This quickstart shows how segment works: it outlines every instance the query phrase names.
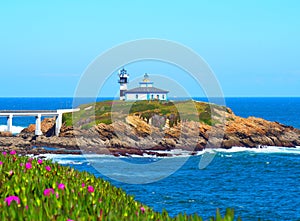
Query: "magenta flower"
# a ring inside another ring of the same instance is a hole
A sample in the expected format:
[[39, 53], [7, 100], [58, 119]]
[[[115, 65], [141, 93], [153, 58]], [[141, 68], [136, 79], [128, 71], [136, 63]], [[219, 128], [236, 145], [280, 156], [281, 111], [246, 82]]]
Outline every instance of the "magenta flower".
[[145, 213], [145, 208], [144, 207], [140, 207], [141, 212], [144, 213]]
[[88, 186], [87, 190], [88, 188], [88, 192], [93, 193], [94, 192], [94, 188], [92, 186]]
[[17, 202], [17, 204], [20, 204], [20, 200], [18, 196], [10, 196], [6, 198], [5, 197], [5, 201], [9, 207], [11, 203], [13, 201]]
[[56, 198], [60, 197], [59, 196], [59, 194], [55, 192], [53, 188], [47, 188], [49, 189], [45, 189], [44, 192], [44, 196], [50, 196], [50, 194], [55, 194]]
[[82, 187], [85, 187], [85, 183], [82, 183]]
[[31, 169], [32, 168], [32, 164], [29, 162], [28, 161], [25, 165], [26, 170], [27, 169]]
[[69, 219], [66, 221], [73, 221], [75, 220]]
[[20, 163], [20, 166], [23, 167], [25, 165], [22, 163]]
[[14, 151], [13, 149], [11, 152], [10, 150], [10, 155], [15, 155], [16, 153], [15, 149]]
[[64, 190], [65, 189], [65, 185], [62, 183], [61, 182], [58, 186], [58, 189]]
[[44, 192], [44, 196], [50, 196], [50, 194], [54, 194], [55, 193], [53, 188], [47, 188], [49, 189], [45, 189]]
[[47, 171], [51, 171], [51, 167], [49, 166], [45, 166], [45, 168]]
[[28, 210], [28, 205], [25, 206], [26, 210]]
[[1, 153], [5, 156], [6, 154], [7, 156], [7, 152], [4, 151], [4, 152]]
[[0, 161], [0, 165], [3, 165], [3, 163], [4, 162]]
[[43, 160], [42, 159], [38, 159], [37, 163], [38, 161], [38, 164], [42, 164], [43, 162]]

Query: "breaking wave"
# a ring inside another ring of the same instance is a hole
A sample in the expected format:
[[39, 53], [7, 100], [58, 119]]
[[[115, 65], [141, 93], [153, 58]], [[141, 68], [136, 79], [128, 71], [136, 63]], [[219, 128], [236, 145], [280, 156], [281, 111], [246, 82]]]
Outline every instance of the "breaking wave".
[[[12, 133], [15, 134], [19, 134], [24, 128], [25, 127], [17, 126], [12, 126]], [[0, 131], [7, 131], [7, 125], [0, 125]]]

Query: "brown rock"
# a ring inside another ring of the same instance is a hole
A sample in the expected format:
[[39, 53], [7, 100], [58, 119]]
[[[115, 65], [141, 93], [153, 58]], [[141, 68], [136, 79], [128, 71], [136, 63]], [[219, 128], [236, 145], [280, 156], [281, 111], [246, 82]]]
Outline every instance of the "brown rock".
[[151, 135], [152, 131], [150, 125], [148, 124], [144, 121], [138, 117], [136, 116], [127, 116], [126, 119], [126, 123], [127, 123], [134, 128], [135, 128], [136, 134], [143, 137], [150, 135]]
[[11, 132], [5, 131], [0, 131], [0, 137], [12, 137], [13, 136]]
[[[42, 122], [41, 123], [41, 131], [42, 131], [44, 135], [46, 135], [50, 136], [54, 134], [55, 118], [44, 118]], [[36, 128], [36, 125], [34, 124], [30, 124], [29, 126], [21, 131], [21, 133], [34, 133]]]

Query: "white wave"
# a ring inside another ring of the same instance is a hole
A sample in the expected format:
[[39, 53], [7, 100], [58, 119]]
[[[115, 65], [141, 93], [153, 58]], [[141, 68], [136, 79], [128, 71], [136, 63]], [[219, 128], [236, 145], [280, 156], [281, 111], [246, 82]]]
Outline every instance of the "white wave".
[[[153, 152], [160, 154], [166, 154], [169, 156], [163, 157], [152, 155], [145, 154], [142, 156], [147, 157], [160, 158], [181, 157], [190, 157], [192, 153], [196, 153], [192, 151], [188, 151], [180, 149], [173, 149], [175, 150], [165, 151], [150, 151]], [[197, 155], [202, 155], [203, 153], [204, 152], [200, 151], [195, 154]]]
[[[12, 133], [15, 134], [19, 134], [24, 128], [25, 127], [17, 126], [12, 126]], [[0, 125], [0, 131], [7, 131], [7, 125]]]
[[[261, 154], [259, 153], [268, 154], [276, 153], [293, 154], [300, 154], [300, 147], [290, 148], [286, 147], [266, 146], [262, 148], [256, 148], [236, 147], [236, 146], [229, 149], [207, 149], [200, 151], [198, 151], [195, 155], [194, 152], [182, 150], [162, 151], [153, 151], [161, 154], [165, 153], [169, 156], [164, 157], [153, 155], [144, 154], [143, 156], [135, 155], [129, 156], [135, 158], [151, 158], [156, 161], [163, 158], [186, 158], [191, 157], [191, 154], [198, 156], [202, 156], [206, 154], [215, 154], [220, 153], [220, 156], [229, 158], [234, 157], [234, 153], [241, 153], [243, 152], [251, 154]], [[129, 157], [124, 156], [116, 157], [112, 155], [88, 154], [81, 155], [71, 154], [41, 154], [34, 157], [43, 157], [57, 163], [62, 164], [78, 164], [89, 163], [93, 164], [112, 163], [120, 159], [125, 159]]]
[[65, 160], [58, 160], [54, 159], [54, 162], [58, 162], [56, 163], [64, 165], [67, 164], [80, 165], [86, 162], [87, 161], [79, 161]]
[[300, 154], [300, 148], [299, 146], [295, 147], [289, 147], [271, 146], [266, 146], [254, 148], [239, 147], [235, 146], [230, 149], [214, 149], [215, 152], [226, 153], [234, 153], [243, 152], [262, 153], [266, 153], [264, 154], [273, 153], [281, 153], [296, 154]]

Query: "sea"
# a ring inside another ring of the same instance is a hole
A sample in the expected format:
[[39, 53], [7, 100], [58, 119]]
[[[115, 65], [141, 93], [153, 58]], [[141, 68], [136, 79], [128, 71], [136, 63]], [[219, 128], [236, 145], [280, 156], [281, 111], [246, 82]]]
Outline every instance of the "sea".
[[[208, 150], [201, 152], [194, 156], [183, 153], [171, 152], [172, 157], [165, 158], [146, 156], [142, 157], [136, 156], [118, 158], [105, 155], [59, 155], [53, 154], [44, 156], [60, 164], [73, 167], [78, 170], [91, 172], [96, 176], [110, 181], [116, 186], [121, 188], [136, 199], [158, 211], [166, 210], [172, 216], [182, 213], [192, 214], [196, 213], [200, 215], [206, 220], [215, 214], [217, 207], [224, 215], [226, 208], [234, 208], [236, 216], [241, 216], [243, 220], [249, 221], [258, 220], [300, 220], [300, 147], [293, 148], [275, 147], [265, 147], [252, 149], [239, 147], [234, 147], [228, 150]], [[232, 109], [235, 114], [244, 117], [254, 116], [277, 122], [300, 129], [300, 98], [252, 98], [225, 98], [226, 106]], [[74, 105], [72, 98], [0, 98], [0, 110], [49, 110], [71, 108], [77, 105], [92, 101], [83, 99]], [[30, 117], [13, 118], [14, 133], [18, 133], [22, 129], [36, 120]], [[0, 116], [0, 130], [5, 130], [6, 119]], [[199, 161], [209, 158], [209, 163], [203, 168], [199, 166]], [[206, 101], [206, 98], [194, 98], [195, 100]], [[105, 100], [110, 98], [98, 98], [98, 101]]]

